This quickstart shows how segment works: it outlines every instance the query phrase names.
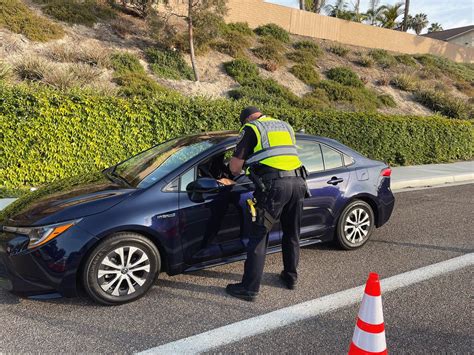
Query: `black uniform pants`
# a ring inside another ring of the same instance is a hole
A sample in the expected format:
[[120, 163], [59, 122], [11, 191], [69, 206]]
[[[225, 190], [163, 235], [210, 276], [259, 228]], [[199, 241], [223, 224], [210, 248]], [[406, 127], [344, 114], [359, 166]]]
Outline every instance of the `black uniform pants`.
[[256, 198], [257, 216], [257, 221], [252, 224], [252, 230], [247, 249], [247, 258], [245, 262], [242, 283], [245, 289], [249, 291], [258, 292], [263, 274], [268, 239], [269, 225], [265, 226], [264, 217], [264, 212], [269, 213], [275, 222], [280, 221], [283, 234], [282, 239], [282, 248], [284, 272], [296, 282], [297, 276], [297, 269], [299, 258], [299, 238], [303, 201], [306, 191], [306, 184], [303, 178], [299, 177], [285, 177], [265, 182], [266, 187], [266, 191], [262, 192], [257, 188], [253, 196]]

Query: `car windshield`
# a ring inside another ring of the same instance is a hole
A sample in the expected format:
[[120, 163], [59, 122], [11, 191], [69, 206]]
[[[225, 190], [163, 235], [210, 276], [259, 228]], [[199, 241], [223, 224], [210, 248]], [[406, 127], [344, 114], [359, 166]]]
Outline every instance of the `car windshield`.
[[186, 163], [206, 150], [217, 144], [224, 139], [236, 134], [210, 135], [188, 136], [179, 138], [162, 143], [127, 160], [118, 164], [114, 170], [114, 174], [125, 180], [130, 186], [143, 188], [147, 187], [158, 181], [181, 165]]

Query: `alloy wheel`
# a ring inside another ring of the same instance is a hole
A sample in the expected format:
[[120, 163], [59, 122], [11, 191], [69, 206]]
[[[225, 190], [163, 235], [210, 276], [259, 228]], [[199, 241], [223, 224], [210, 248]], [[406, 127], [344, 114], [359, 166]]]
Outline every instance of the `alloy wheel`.
[[131, 246], [122, 246], [107, 254], [102, 260], [97, 273], [98, 282], [103, 291], [112, 296], [118, 297], [126, 295], [130, 295], [138, 291], [146, 283], [150, 269], [150, 258], [145, 251], [137, 247]]
[[353, 244], [358, 244], [362, 242], [367, 236], [371, 227], [371, 223], [369, 215], [364, 209], [360, 208], [356, 208], [347, 215], [344, 225], [344, 236], [346, 240]]

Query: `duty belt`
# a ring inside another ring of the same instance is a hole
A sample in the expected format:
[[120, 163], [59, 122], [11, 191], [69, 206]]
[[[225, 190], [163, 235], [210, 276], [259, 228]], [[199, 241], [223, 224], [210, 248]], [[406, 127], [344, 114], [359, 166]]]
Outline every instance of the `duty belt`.
[[289, 171], [280, 171], [265, 173], [259, 176], [262, 180], [266, 181], [276, 179], [288, 177], [303, 177], [303, 173], [300, 168], [297, 169]]

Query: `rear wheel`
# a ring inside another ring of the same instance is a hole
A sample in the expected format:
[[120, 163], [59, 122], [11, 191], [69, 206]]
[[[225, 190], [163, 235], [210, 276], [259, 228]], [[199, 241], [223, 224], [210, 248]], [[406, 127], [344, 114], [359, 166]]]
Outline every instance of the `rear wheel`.
[[134, 233], [123, 232], [115, 234], [107, 238], [96, 247], [86, 261], [83, 273], [83, 283], [86, 291], [92, 299], [99, 303], [107, 305], [115, 305], [133, 301], [143, 296], [153, 284], [159, 272], [161, 265], [159, 252], [154, 244], [144, 236]]
[[343, 211], [338, 221], [336, 233], [336, 239], [338, 243], [342, 248], [347, 250], [359, 248], [367, 242], [371, 235], [375, 226], [375, 220], [373, 211], [370, 205], [363, 201], [359, 200], [350, 203]]

